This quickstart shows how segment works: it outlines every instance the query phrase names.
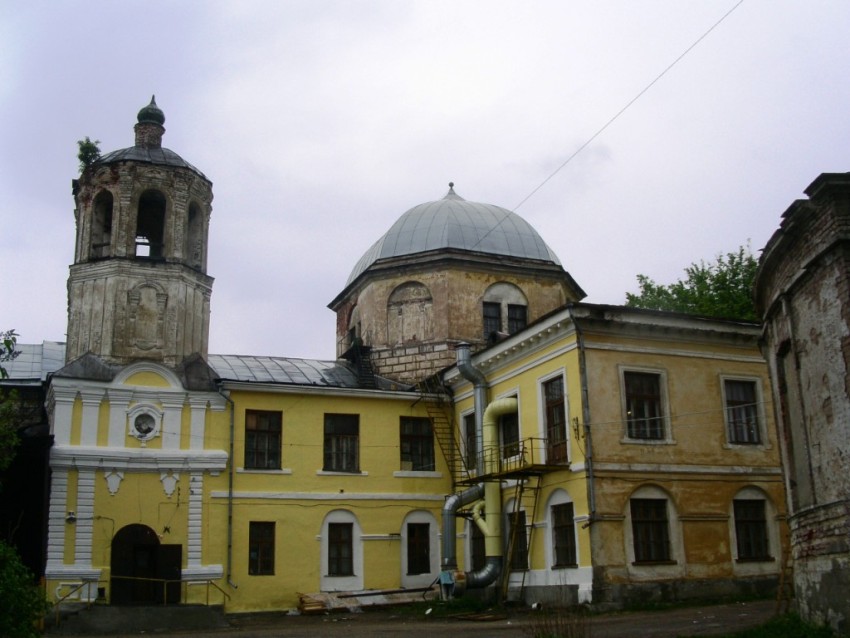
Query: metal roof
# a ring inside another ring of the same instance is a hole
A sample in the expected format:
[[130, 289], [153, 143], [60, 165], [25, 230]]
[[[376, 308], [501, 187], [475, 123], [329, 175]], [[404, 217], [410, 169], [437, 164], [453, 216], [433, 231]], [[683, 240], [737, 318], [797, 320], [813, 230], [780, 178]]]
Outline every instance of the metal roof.
[[202, 177], [206, 178], [204, 174], [194, 166], [183, 159], [175, 152], [167, 148], [162, 147], [156, 148], [151, 148], [139, 146], [131, 147], [110, 152], [103, 155], [93, 164], [95, 165], [106, 164], [123, 161], [134, 161], [162, 165], [186, 168], [196, 173]]
[[402, 215], [380, 239], [361, 257], [348, 278], [346, 287], [378, 260], [442, 249], [454, 249], [544, 261], [560, 265], [558, 258], [532, 226], [517, 214], [498, 206], [468, 201], [457, 195], [450, 183], [450, 189], [443, 199], [424, 203], [412, 208]]
[[209, 355], [208, 362], [222, 380], [264, 383], [274, 383], [351, 388], [359, 387], [358, 378], [355, 372], [343, 362], [292, 358], [236, 355]]
[[46, 341], [41, 344], [17, 344], [15, 348], [19, 353], [14, 359], [1, 364], [6, 370], [9, 376], [7, 382], [35, 381], [42, 382], [46, 380], [47, 376], [65, 365], [65, 343]]

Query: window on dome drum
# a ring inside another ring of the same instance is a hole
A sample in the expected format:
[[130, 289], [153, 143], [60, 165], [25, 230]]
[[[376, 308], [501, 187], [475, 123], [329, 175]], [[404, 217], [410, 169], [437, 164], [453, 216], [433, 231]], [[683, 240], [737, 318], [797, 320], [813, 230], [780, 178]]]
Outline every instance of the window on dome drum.
[[401, 469], [416, 471], [435, 471], [434, 440], [431, 421], [427, 418], [401, 417], [400, 428]]
[[759, 410], [758, 410], [756, 382], [751, 380], [735, 380], [725, 379], [724, 386], [725, 408], [729, 442], [736, 444], [760, 444], [760, 439]]
[[625, 371], [623, 375], [625, 390], [627, 432], [628, 438], [648, 440], [664, 440], [664, 415], [662, 409], [661, 374], [655, 373]]
[[499, 427], [501, 443], [502, 458], [506, 459], [517, 456], [520, 453], [518, 413], [510, 413], [501, 416], [499, 422]]
[[477, 470], [478, 455], [474, 412], [463, 416], [463, 421], [465, 441], [466, 469], [470, 471]]
[[501, 331], [501, 304], [493, 302], [483, 302], [483, 326], [484, 337], [488, 338], [492, 333]]
[[251, 521], [249, 525], [249, 548], [248, 567], [249, 575], [274, 575], [275, 535], [275, 522], [255, 522]]
[[161, 192], [154, 190], [148, 190], [141, 195], [138, 206], [136, 231], [135, 252], [136, 257], [141, 257], [151, 259], [162, 259], [164, 255], [164, 230], [166, 211], [166, 198]]
[[508, 304], [507, 308], [508, 312], [508, 334], [514, 334], [526, 328], [527, 324], [527, 307], [523, 305]]
[[573, 567], [577, 565], [575, 528], [574, 523], [574, 508], [573, 503], [562, 503], [551, 507], [551, 514], [553, 538], [553, 549], [554, 567]]
[[483, 569], [486, 564], [486, 544], [484, 534], [474, 521], [470, 521], [471, 537], [471, 570], [476, 571]]
[[281, 468], [282, 416], [281, 412], [275, 411], [245, 410], [245, 450], [244, 465], [245, 469], [275, 470]]
[[568, 460], [563, 377], [559, 376], [542, 384], [545, 412], [545, 423], [547, 439], [547, 463], [564, 463]]
[[353, 566], [353, 523], [328, 523], [328, 576], [349, 576], [354, 575]]
[[324, 459], [323, 470], [327, 471], [350, 472], [359, 472], [359, 415], [347, 414], [325, 414], [324, 421]]
[[427, 573], [431, 572], [430, 549], [430, 525], [427, 523], [407, 523], [407, 571], [408, 575], [413, 575]]
[[737, 561], [765, 561], [772, 560], [769, 550], [765, 501], [760, 499], [735, 499], [733, 503], [737, 552]]
[[630, 499], [635, 563], [666, 562], [671, 561], [671, 555], [669, 537], [669, 525], [666, 499]]
[[[528, 570], [528, 548], [526, 522], [526, 512], [522, 510], [508, 514], [508, 539], [513, 539], [513, 545], [510, 558], [510, 570], [515, 571]], [[513, 528], [516, 527], [515, 534]]]

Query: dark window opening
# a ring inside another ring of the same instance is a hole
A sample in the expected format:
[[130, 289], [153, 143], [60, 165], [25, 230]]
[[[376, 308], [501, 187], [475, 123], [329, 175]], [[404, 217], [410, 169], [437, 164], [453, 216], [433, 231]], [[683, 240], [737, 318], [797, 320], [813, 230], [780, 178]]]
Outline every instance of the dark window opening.
[[495, 332], [501, 332], [502, 328], [501, 319], [501, 304], [494, 302], [483, 302], [483, 334], [485, 339]]
[[354, 575], [353, 566], [353, 523], [328, 523], [328, 576], [349, 576]]
[[274, 575], [275, 526], [275, 522], [249, 522], [249, 575]]
[[407, 574], [412, 575], [430, 573], [431, 569], [430, 558], [430, 525], [427, 523], [409, 523], [407, 526]]
[[203, 227], [203, 217], [199, 206], [194, 202], [189, 206], [186, 237], [185, 260], [191, 267], [198, 269], [203, 268], [204, 254]]
[[475, 413], [470, 413], [463, 417], [464, 430], [466, 447], [465, 446], [466, 458], [466, 466], [467, 470], [472, 471], [477, 470], [478, 460], [478, 448], [476, 435], [475, 418]]
[[400, 429], [401, 470], [434, 471], [435, 467], [434, 442], [431, 420], [427, 418], [401, 417]]
[[502, 458], [505, 459], [517, 456], [520, 453], [518, 413], [510, 413], [500, 416], [500, 431], [502, 454]]
[[726, 411], [730, 442], [738, 444], [760, 444], [760, 435], [756, 385], [755, 381], [726, 380], [724, 383], [725, 387]]
[[359, 472], [359, 415], [345, 414], [326, 414], [324, 422], [324, 459], [323, 470], [327, 471], [350, 472]]
[[669, 562], [671, 557], [669, 539], [669, 530], [666, 499], [631, 499], [630, 503], [634, 546], [635, 562]]
[[482, 569], [486, 566], [486, 544], [484, 534], [474, 521], [470, 523], [471, 535], [471, 567], [474, 572]]
[[512, 539], [513, 544], [510, 559], [510, 568], [514, 571], [528, 570], [528, 544], [527, 539], [526, 516], [525, 511], [521, 511], [510, 513], [508, 516], [509, 523], [508, 527], [509, 539]]
[[733, 502], [738, 560], [745, 561], [771, 560], [768, 540], [765, 501], [760, 499], [735, 499]]
[[572, 503], [553, 505], [551, 512], [552, 516], [554, 567], [571, 567], [577, 565], [576, 542], [574, 520], [574, 507]]
[[527, 326], [527, 307], [523, 305], [508, 304], [507, 308], [508, 314], [508, 334], [514, 334], [526, 328]]
[[252, 410], [246, 410], [245, 419], [245, 456], [244, 465], [246, 469], [281, 469], [282, 416], [280, 412]]
[[135, 242], [135, 256], [152, 259], [162, 259], [164, 255], [164, 232], [166, 205], [166, 200], [164, 195], [158, 191], [150, 190], [142, 194], [139, 200]]
[[543, 383], [543, 388], [545, 408], [545, 424], [547, 436], [547, 463], [565, 463], [568, 459], [564, 391], [563, 377], [559, 377]]
[[628, 427], [628, 437], [634, 439], [660, 440], [664, 438], [664, 427], [661, 397], [661, 375], [655, 373], [633, 372], [625, 372], [624, 377], [626, 404], [626, 415]]

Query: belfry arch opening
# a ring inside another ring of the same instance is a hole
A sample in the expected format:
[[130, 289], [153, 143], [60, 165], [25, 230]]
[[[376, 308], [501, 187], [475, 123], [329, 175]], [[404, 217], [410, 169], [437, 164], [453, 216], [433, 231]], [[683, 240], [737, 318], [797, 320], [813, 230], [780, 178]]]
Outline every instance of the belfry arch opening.
[[203, 270], [204, 255], [203, 226], [203, 217], [200, 208], [197, 203], [193, 202], [189, 205], [186, 230], [185, 261], [188, 265], [199, 270]]
[[107, 190], [101, 190], [95, 198], [92, 210], [90, 248], [90, 257], [95, 259], [111, 256], [111, 247], [113, 216], [113, 194]]
[[164, 255], [164, 232], [166, 208], [166, 197], [159, 191], [151, 189], [143, 192], [139, 199], [135, 240], [135, 253], [136, 257], [155, 259], [162, 259]]

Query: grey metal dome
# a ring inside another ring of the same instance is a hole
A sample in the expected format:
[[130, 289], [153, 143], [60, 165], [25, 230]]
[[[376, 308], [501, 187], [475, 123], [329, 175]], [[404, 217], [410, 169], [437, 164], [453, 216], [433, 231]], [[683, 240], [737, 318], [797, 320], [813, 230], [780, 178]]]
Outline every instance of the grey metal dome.
[[451, 183], [448, 193], [441, 200], [423, 203], [408, 210], [391, 227], [360, 259], [350, 274], [346, 286], [350, 284], [378, 260], [443, 249], [450, 249], [544, 261], [561, 265], [557, 257], [531, 225], [515, 213], [498, 206], [468, 201], [457, 195]]
[[172, 150], [163, 147], [153, 148], [135, 146], [110, 152], [101, 156], [93, 165], [97, 165], [125, 161], [133, 161], [161, 165], [186, 168], [205, 178], [203, 173]]

